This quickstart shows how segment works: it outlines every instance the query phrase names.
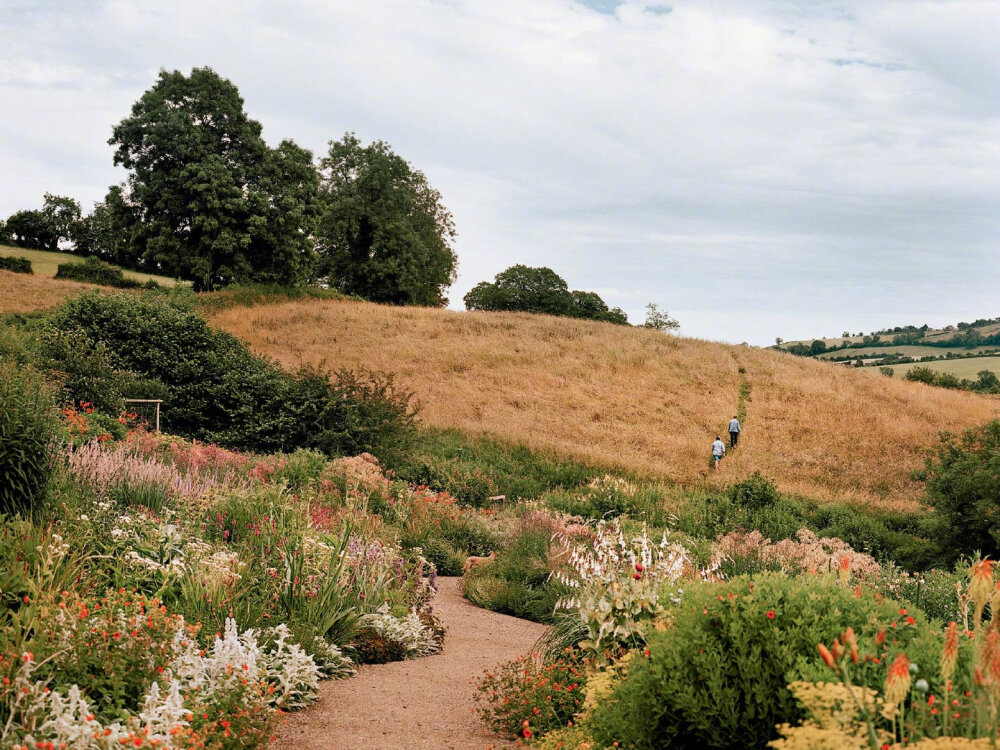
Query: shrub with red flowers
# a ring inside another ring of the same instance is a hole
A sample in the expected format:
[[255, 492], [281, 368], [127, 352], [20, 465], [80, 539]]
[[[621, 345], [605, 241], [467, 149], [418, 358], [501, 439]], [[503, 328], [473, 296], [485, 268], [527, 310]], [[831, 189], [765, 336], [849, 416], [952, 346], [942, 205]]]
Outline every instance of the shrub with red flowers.
[[480, 680], [475, 697], [479, 714], [494, 730], [508, 736], [530, 738], [532, 734], [539, 734], [566, 726], [582, 708], [586, 681], [583, 654], [577, 649], [567, 649], [558, 659], [540, 662], [537, 654], [506, 662], [487, 672]]
[[596, 746], [651, 747], [673, 746], [708, 747], [762, 746], [775, 737], [775, 725], [784, 722], [796, 723], [803, 713], [787, 684], [796, 679], [812, 680], [829, 673], [815, 644], [830, 643], [842, 632], [844, 622], [854, 622], [861, 653], [867, 657], [856, 666], [856, 684], [874, 688], [886, 680], [886, 660], [903, 649], [927, 665], [937, 660], [935, 629], [921, 615], [868, 590], [842, 587], [833, 576], [806, 575], [794, 579], [778, 572], [686, 587], [680, 602], [671, 608], [667, 627], [648, 633], [646, 645], [650, 656], [632, 659], [624, 677], [587, 718]]

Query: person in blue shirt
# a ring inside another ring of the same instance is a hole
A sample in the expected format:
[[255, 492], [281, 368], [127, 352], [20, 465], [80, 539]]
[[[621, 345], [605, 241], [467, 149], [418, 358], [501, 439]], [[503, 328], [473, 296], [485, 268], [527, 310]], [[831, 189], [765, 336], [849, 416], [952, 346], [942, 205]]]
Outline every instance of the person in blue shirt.
[[736, 415], [732, 419], [729, 423], [728, 429], [730, 437], [730, 448], [735, 448], [739, 439], [741, 431], [741, 425]]
[[717, 435], [716, 439], [712, 444], [712, 452], [713, 466], [716, 471], [718, 470], [719, 463], [726, 451], [725, 445], [722, 441], [720, 436]]

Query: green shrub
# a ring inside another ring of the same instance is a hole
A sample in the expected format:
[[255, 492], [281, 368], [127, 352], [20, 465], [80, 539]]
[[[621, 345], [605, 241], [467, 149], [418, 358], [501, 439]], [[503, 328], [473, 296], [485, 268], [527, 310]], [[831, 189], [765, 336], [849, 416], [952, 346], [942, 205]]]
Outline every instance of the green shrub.
[[900, 514], [878, 514], [870, 512], [859, 512], [855, 506], [831, 504], [817, 507], [811, 515], [809, 525], [821, 536], [837, 537], [847, 542], [855, 549], [865, 551], [883, 561], [893, 560], [910, 571], [930, 568], [942, 562], [940, 545], [932, 540], [933, 534], [928, 522], [933, 520]]
[[462, 575], [466, 556], [456, 550], [454, 546], [447, 541], [437, 537], [430, 537], [425, 539], [419, 544], [412, 544], [404, 536], [403, 545], [404, 549], [420, 548], [425, 558], [434, 565], [439, 575], [447, 576], [457, 576]]
[[359, 663], [370, 664], [381, 664], [404, 660], [408, 654], [404, 645], [382, 634], [370, 626], [358, 630], [354, 636], [353, 647]]
[[65, 264], [59, 264], [55, 278], [60, 279], [67, 279], [125, 289], [136, 289], [140, 288], [155, 289], [160, 286], [152, 279], [144, 283], [125, 277], [121, 268], [100, 260], [95, 257], [88, 257], [81, 263], [74, 262]]
[[978, 552], [995, 558], [1000, 552], [1000, 420], [993, 420], [985, 425], [967, 431], [961, 436], [945, 435], [920, 476], [926, 480], [927, 497], [941, 521], [940, 529], [942, 546], [953, 558]]
[[390, 375], [306, 369], [294, 374], [284, 373], [274, 361], [254, 355], [234, 337], [214, 329], [173, 295], [152, 298], [89, 293], [63, 304], [51, 317], [52, 340], [63, 343], [49, 351], [54, 365], [64, 367], [66, 388], [71, 401], [88, 400], [81, 393], [95, 393], [105, 400], [123, 396], [125, 388], [155, 390], [163, 392], [162, 428], [166, 431], [227, 447], [260, 452], [290, 452], [302, 447], [330, 453], [373, 452], [386, 462], [398, 461], [406, 452], [416, 428], [411, 395], [396, 388]]
[[466, 597], [477, 605], [494, 611], [540, 622], [551, 622], [555, 604], [562, 591], [555, 582], [549, 579], [548, 559], [551, 542], [551, 530], [547, 528], [522, 529], [504, 548], [497, 551], [497, 556], [493, 562], [476, 566], [466, 578], [465, 587]]
[[753, 510], [758, 510], [775, 505], [782, 499], [774, 483], [762, 475], [759, 471], [755, 471], [751, 476], [744, 480], [734, 483], [727, 487], [726, 494], [737, 505]]
[[32, 264], [27, 258], [17, 257], [6, 257], [0, 256], [0, 270], [4, 270], [16, 273], [27, 274], [33, 274]]
[[54, 467], [52, 449], [61, 428], [51, 393], [43, 383], [41, 377], [31, 369], [17, 367], [10, 363], [0, 362], [0, 513], [27, 513], [36, 508], [45, 496]]
[[581, 652], [575, 649], [567, 649], [552, 659], [541, 663], [525, 656], [503, 663], [490, 670], [479, 680], [475, 697], [480, 717], [497, 732], [507, 736], [520, 738], [565, 727], [582, 708], [586, 682], [586, 673]]
[[427, 428], [420, 431], [412, 458], [396, 470], [400, 478], [411, 483], [424, 485], [436, 491], [446, 491], [462, 502], [479, 506], [486, 504], [489, 497], [503, 494], [507, 501], [536, 498], [548, 490], [580, 486], [599, 473], [596, 469], [578, 461], [560, 456], [552, 452], [531, 450], [523, 446], [488, 437], [471, 437], [458, 431]]
[[[874, 655], [878, 662], [866, 660], [853, 670], [856, 683], [878, 688], [885, 679], [885, 655], [905, 649], [912, 659], [929, 667], [924, 675], [933, 683], [936, 635], [918, 613], [902, 614], [899, 605], [871, 594], [860, 597], [826, 577], [789, 578], [781, 574], [768, 574], [753, 578], [740, 577], [721, 584], [686, 587], [671, 624], [665, 632], [653, 632], [646, 642], [650, 657], [635, 659], [608, 699], [601, 702], [588, 721], [598, 747], [610, 747], [614, 743], [633, 748], [684, 747], [764, 747], [775, 735], [775, 724], [798, 721], [802, 712], [786, 685], [802, 675], [809, 679], [831, 678], [820, 661], [816, 644], [829, 644], [849, 625], [857, 632], [862, 653]], [[882, 629], [888, 633], [884, 644], [877, 646], [874, 637]]]
[[353, 371], [344, 369], [332, 373], [321, 367], [303, 366], [292, 378], [287, 378], [288, 386], [284, 403], [276, 406], [283, 409], [288, 423], [285, 439], [287, 444], [315, 449], [330, 455], [356, 455], [367, 452], [377, 456], [384, 467], [395, 468], [409, 455], [416, 432], [416, 414], [412, 394], [397, 387], [393, 375], [366, 370]]
[[293, 491], [299, 491], [310, 486], [319, 480], [320, 476], [327, 464], [328, 459], [326, 455], [317, 451], [308, 449], [301, 449], [288, 456], [285, 460], [276, 470], [272, 478], [275, 483], [283, 482]]

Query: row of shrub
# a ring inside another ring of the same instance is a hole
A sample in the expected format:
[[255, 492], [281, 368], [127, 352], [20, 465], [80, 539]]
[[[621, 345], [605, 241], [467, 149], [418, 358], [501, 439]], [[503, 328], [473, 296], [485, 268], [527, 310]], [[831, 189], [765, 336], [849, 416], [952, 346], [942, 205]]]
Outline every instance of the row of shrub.
[[28, 259], [20, 257], [10, 257], [0, 256], [0, 270], [4, 270], [16, 273], [27, 274], [33, 274], [32, 264]]
[[145, 282], [141, 282], [124, 276], [122, 269], [95, 257], [88, 257], [82, 263], [74, 262], [58, 265], [55, 279], [66, 279], [124, 289], [158, 289], [159, 285], [156, 281], [151, 279]]

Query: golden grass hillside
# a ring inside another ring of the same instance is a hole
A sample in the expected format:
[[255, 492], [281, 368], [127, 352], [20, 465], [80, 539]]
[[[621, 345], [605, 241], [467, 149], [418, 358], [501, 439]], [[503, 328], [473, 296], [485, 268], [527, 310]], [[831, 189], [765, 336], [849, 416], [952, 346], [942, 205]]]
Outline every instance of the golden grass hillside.
[[[837, 498], [912, 509], [920, 490], [908, 477], [941, 430], [957, 431], [1000, 415], [1000, 400], [938, 389], [768, 350], [679, 338], [658, 332], [571, 319], [511, 313], [462, 313], [443, 310], [389, 307], [360, 302], [311, 300], [218, 311], [211, 320], [287, 366], [324, 361], [334, 366], [365, 367], [396, 372], [402, 384], [418, 394], [426, 423], [491, 435], [592, 460], [616, 464], [683, 483], [724, 483], [760, 470], [784, 490], [820, 498]], [[718, 477], [709, 474], [709, 445], [736, 411], [742, 382], [749, 383], [751, 392], [740, 450], [724, 461]]]
[[28, 313], [56, 306], [65, 299], [82, 294], [89, 289], [102, 288], [95, 285], [65, 280], [58, 280], [44, 276], [21, 274], [0, 270], [0, 313]]

